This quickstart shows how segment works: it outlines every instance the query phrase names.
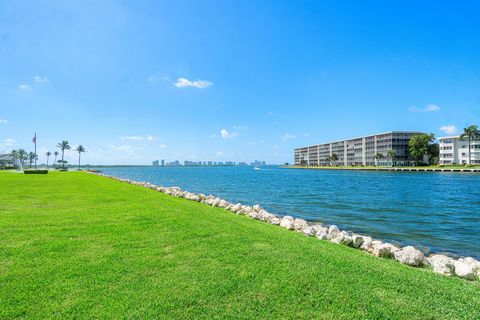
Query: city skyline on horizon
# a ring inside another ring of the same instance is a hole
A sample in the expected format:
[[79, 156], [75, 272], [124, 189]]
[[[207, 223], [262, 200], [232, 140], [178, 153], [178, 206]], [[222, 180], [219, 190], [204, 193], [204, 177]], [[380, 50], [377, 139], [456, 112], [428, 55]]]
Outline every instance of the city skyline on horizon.
[[[32, 136], [37, 132], [39, 163], [45, 158], [45, 152], [59, 150], [54, 146], [62, 140], [68, 140], [73, 147], [81, 143], [89, 151], [81, 156], [84, 164], [151, 164], [153, 160], [225, 161], [250, 162], [258, 158], [274, 164], [292, 163], [294, 148], [381, 132], [398, 130], [432, 132], [438, 137], [459, 134], [467, 125], [480, 123], [480, 22], [476, 17], [480, 4], [465, 1], [456, 3], [428, 1], [417, 3], [398, 1], [384, 2], [317, 3], [255, 2], [229, 3], [216, 1], [161, 3], [146, 1], [131, 3], [111, 0], [100, 2], [4, 2], [0, 4], [0, 59], [4, 68], [0, 72], [0, 153], [21, 148], [33, 152]], [[76, 163], [77, 154], [73, 150], [65, 154], [68, 163]]]

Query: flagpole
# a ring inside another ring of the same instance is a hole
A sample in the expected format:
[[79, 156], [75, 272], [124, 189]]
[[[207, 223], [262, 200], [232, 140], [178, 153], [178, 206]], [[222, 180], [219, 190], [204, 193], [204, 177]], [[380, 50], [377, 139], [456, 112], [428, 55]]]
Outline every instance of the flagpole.
[[34, 157], [35, 163], [35, 171], [37, 168], [37, 141], [36, 132], [34, 138], [34, 142], [35, 148], [34, 146], [35, 152], [34, 150], [35, 155], [35, 159]]

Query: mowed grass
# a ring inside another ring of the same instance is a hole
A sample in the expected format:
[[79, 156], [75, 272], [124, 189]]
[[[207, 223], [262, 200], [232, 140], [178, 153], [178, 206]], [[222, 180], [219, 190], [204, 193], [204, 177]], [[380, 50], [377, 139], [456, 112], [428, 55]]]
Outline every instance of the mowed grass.
[[0, 172], [0, 319], [18, 318], [41, 319], [51, 318], [144, 319], [383, 319], [480, 319], [480, 284], [455, 278], [442, 277], [426, 270], [410, 268], [389, 260], [373, 257], [361, 251], [319, 240], [198, 203], [172, 197], [147, 189], [80, 172], [25, 175]]

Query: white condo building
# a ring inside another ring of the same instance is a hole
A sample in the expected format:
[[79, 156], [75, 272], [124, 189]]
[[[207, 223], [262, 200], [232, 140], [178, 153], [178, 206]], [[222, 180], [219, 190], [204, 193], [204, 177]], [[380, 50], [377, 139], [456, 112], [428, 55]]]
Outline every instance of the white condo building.
[[[460, 136], [451, 136], [447, 137], [439, 137], [439, 147], [440, 151], [439, 164], [443, 165], [458, 164], [468, 164], [469, 159], [468, 146], [468, 140], [460, 140]], [[471, 164], [480, 164], [480, 141], [471, 141], [470, 146], [471, 160]]]

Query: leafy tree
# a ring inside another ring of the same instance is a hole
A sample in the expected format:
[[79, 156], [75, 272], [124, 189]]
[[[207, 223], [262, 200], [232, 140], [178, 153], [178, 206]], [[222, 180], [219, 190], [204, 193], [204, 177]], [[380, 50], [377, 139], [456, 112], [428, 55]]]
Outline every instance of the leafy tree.
[[463, 140], [468, 140], [468, 159], [469, 157], [468, 163], [470, 166], [471, 162], [471, 141], [473, 141], [477, 139], [480, 139], [480, 130], [479, 130], [477, 125], [472, 125], [465, 128], [464, 127], [464, 132], [460, 135], [460, 139]]
[[54, 167], [57, 162], [57, 156], [60, 154], [58, 153], [60, 152], [56, 151], [53, 153], [55, 158], [54, 159]]
[[64, 154], [65, 150], [70, 150], [71, 148], [67, 140], [65, 140], [57, 144], [57, 146], [62, 152], [62, 159], [63, 168], [65, 164], [64, 159]]
[[51, 152], [47, 151], [46, 153], [47, 159], [47, 167], [48, 169], [49, 159], [50, 155], [51, 157]]
[[429, 145], [428, 156], [428, 160], [430, 165], [437, 165], [439, 162], [439, 144], [437, 143], [433, 143]]
[[80, 145], [74, 150], [78, 152], [78, 167], [80, 171], [81, 154], [81, 153], [85, 153], [87, 151], [84, 146]]
[[303, 159], [300, 161], [300, 166], [306, 166], [307, 165], [307, 161]]
[[391, 149], [387, 151], [387, 158], [390, 158], [391, 160], [392, 166], [396, 165], [394, 163], [394, 159], [396, 154], [395, 150]]
[[433, 142], [435, 138], [433, 133], [429, 134], [419, 134], [412, 136], [409, 142], [409, 152], [412, 157], [417, 165], [419, 165], [425, 156], [429, 154], [430, 146]]

